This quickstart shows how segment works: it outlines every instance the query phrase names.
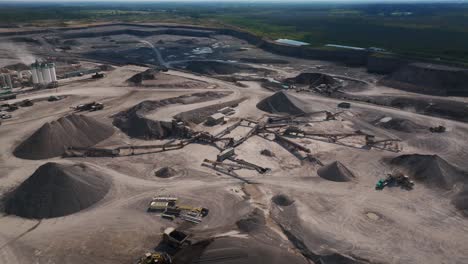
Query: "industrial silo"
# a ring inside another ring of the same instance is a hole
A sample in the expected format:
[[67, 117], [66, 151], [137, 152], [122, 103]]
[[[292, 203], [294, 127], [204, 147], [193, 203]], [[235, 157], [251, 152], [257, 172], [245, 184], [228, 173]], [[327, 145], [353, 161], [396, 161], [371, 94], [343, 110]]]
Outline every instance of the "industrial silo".
[[38, 85], [36, 84], [40, 83], [38, 76], [38, 67], [37, 63], [33, 63], [32, 65], [31, 63], [32, 80], [34, 85]]
[[50, 84], [52, 81], [52, 80], [50, 72], [50, 68], [49, 64], [44, 64], [43, 67], [43, 75], [44, 81], [46, 85]]
[[55, 68], [55, 64], [53, 63], [48, 64], [50, 65], [50, 73], [52, 81], [53, 82], [57, 82], [56, 72]]

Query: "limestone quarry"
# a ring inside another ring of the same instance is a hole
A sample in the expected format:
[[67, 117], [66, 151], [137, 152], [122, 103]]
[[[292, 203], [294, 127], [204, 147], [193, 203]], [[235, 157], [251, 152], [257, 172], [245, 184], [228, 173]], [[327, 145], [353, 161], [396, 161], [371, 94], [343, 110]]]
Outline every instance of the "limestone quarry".
[[30, 75], [32, 61], [24, 62], [7, 47], [0, 47], [0, 71], [12, 76], [13, 88], [2, 96], [0, 134], [0, 209], [0, 263], [61, 263], [80, 264], [135, 263], [147, 253], [170, 257], [174, 264], [197, 263], [321, 263], [468, 263], [468, 109], [466, 68], [413, 61], [391, 61], [365, 53], [321, 51], [275, 43], [238, 30], [171, 24], [120, 24], [116, 23], [69, 27], [0, 29], [0, 43], [19, 43], [52, 74], [52, 64], [57, 78], [56, 87], [36, 84]]

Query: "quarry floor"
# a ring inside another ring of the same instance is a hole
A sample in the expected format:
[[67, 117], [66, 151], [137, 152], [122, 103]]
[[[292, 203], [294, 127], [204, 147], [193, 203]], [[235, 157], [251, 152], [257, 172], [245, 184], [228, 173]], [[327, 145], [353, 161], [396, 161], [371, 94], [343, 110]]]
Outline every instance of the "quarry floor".
[[[215, 160], [219, 150], [207, 145], [191, 144], [180, 150], [112, 158], [56, 158], [45, 160], [22, 160], [11, 154], [17, 145], [45, 123], [54, 120], [73, 112], [69, 107], [92, 101], [102, 102], [106, 107], [100, 112], [80, 112], [112, 126], [112, 116], [144, 100], [159, 100], [197, 92], [214, 91], [228, 91], [233, 93], [225, 97], [201, 103], [165, 106], [149, 115], [158, 120], [172, 119], [176, 113], [245, 97], [226, 124], [208, 127], [201, 124], [192, 126], [193, 130], [206, 131], [215, 134], [242, 118], [257, 120], [268, 114], [255, 107], [259, 101], [273, 94], [255, 81], [240, 81], [243, 87], [213, 77], [175, 70], [160, 74], [171, 77], [171, 88], [159, 88], [157, 79], [145, 87], [130, 86], [125, 80], [147, 68], [127, 65], [117, 66], [102, 79], [92, 80], [89, 75], [62, 80], [59, 88], [25, 93], [9, 103], [29, 99], [46, 98], [52, 95], [65, 95], [65, 99], [55, 102], [42, 101], [15, 111], [12, 119], [3, 121], [0, 127], [0, 194], [5, 195], [26, 179], [41, 165], [50, 161], [66, 163], [85, 163], [108, 175], [112, 182], [111, 190], [100, 202], [79, 212], [63, 217], [39, 220], [26, 219], [11, 215], [0, 214], [0, 263], [61, 263], [80, 264], [133, 263], [144, 253], [153, 249], [161, 239], [161, 230], [172, 225], [192, 234], [195, 240], [217, 237], [224, 239], [210, 250], [227, 257], [221, 261], [209, 261], [205, 263], [264, 263], [266, 256], [274, 256], [268, 263], [310, 263], [294, 242], [300, 241], [315, 254], [339, 253], [356, 259], [373, 263], [468, 263], [468, 219], [455, 209], [444, 192], [431, 189], [419, 183], [411, 192], [391, 187], [378, 192], [374, 188], [376, 182], [393, 170], [384, 160], [403, 154], [436, 154], [464, 170], [468, 170], [468, 147], [466, 139], [468, 124], [392, 108], [353, 101], [351, 109], [345, 110], [337, 120], [314, 123], [313, 128], [321, 131], [336, 132], [364, 130], [382, 138], [398, 138], [403, 151], [398, 153], [377, 149], [364, 149], [306, 139], [296, 141], [312, 149], [312, 154], [325, 164], [340, 161], [356, 174], [356, 180], [349, 182], [332, 182], [319, 177], [316, 172], [319, 166], [301, 161], [280, 145], [254, 135], [235, 150], [238, 157], [261, 166], [271, 168], [271, 172], [264, 174], [243, 170], [238, 174], [253, 183], [249, 184], [200, 165], [204, 159]], [[161, 194], [175, 195], [186, 204], [210, 208], [210, 214], [197, 226], [178, 221], [172, 222], [145, 211], [152, 197]], [[386, 116], [402, 118], [430, 126], [445, 125], [447, 133], [405, 133], [373, 126], [368, 122]], [[305, 103], [311, 112], [325, 110], [333, 112], [341, 111], [336, 105], [343, 101], [314, 94], [293, 93]], [[240, 231], [235, 223], [256, 208], [264, 212], [267, 222], [250, 232]], [[160, 143], [165, 141], [131, 139], [115, 127], [115, 135], [97, 145], [103, 147]], [[279, 75], [292, 76], [308, 67], [287, 68], [280, 65], [271, 66]], [[163, 167], [176, 168], [177, 176], [166, 179], [155, 177], [154, 171]], [[291, 206], [278, 206], [270, 198], [282, 193], [295, 200]], [[339, 75], [348, 74], [358, 70], [330, 66], [329, 71]], [[259, 155], [264, 148], [273, 151], [275, 158]], [[186, 87], [187, 82], [197, 82], [196, 88]], [[387, 88], [389, 93], [410, 94]], [[243, 258], [235, 258], [240, 251]], [[245, 131], [233, 131], [241, 135]], [[285, 234], [284, 229], [295, 237]], [[368, 93], [378, 93], [371, 89]]]

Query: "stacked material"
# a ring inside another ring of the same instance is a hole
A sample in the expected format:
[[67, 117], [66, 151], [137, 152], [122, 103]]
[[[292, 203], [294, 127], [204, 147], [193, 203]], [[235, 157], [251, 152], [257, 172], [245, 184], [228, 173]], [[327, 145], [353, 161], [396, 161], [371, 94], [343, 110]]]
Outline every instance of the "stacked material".
[[102, 199], [107, 193], [111, 185], [109, 180], [104, 177], [101, 173], [83, 164], [77, 164], [69, 165], [54, 163], [46, 163], [37, 169], [33, 174], [14, 190], [7, 199], [6, 208], [7, 213], [27, 218], [38, 218], [36, 219], [59, 217], [75, 213], [89, 207]]
[[62, 155], [68, 147], [90, 147], [107, 138], [113, 135], [114, 129], [110, 126], [101, 123], [93, 118], [82, 115], [76, 115], [72, 114], [59, 119], [50, 123], [46, 123], [18, 146], [13, 152], [16, 157], [35, 160], [42, 159], [46, 159]]
[[325, 179], [328, 180], [338, 182], [346, 182], [350, 181], [355, 177], [353, 173], [341, 163], [338, 161], [334, 161], [336, 162], [331, 163], [320, 168], [317, 172], [320, 177]]

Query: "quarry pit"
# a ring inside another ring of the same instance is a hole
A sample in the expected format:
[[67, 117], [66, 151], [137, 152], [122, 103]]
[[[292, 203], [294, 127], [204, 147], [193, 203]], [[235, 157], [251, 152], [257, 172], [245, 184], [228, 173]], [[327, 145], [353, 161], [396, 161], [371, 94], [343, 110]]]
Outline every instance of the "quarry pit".
[[[313, 57], [294, 50], [302, 48], [264, 42], [243, 32], [186, 25], [142, 24], [102, 25], [70, 28], [0, 30], [0, 43], [16, 44], [0, 46], [0, 65], [2, 73], [12, 75], [12, 97], [2, 101], [2, 112], [12, 105], [20, 106], [0, 123], [0, 188], [2, 215], [0, 219], [0, 263], [135, 263], [146, 252], [155, 251], [161, 240], [161, 231], [170, 226], [191, 234], [192, 245], [172, 254], [175, 263], [468, 263], [468, 205], [468, 123], [466, 69], [411, 63], [388, 73], [374, 73], [377, 62], [359, 65], [353, 54]], [[201, 223], [194, 224], [178, 219], [172, 221], [147, 212], [148, 203], [156, 195], [173, 195], [190, 205], [202, 205], [210, 210]], [[35, 85], [25, 76], [36, 59], [55, 64], [58, 87], [46, 88]], [[376, 191], [376, 182], [399, 171], [416, 184], [410, 191], [395, 183]], [[443, 133], [434, 132], [437, 126], [444, 126]], [[14, 45], [21, 47], [22, 53], [13, 52]], [[435, 73], [439, 82], [431, 81]]]

